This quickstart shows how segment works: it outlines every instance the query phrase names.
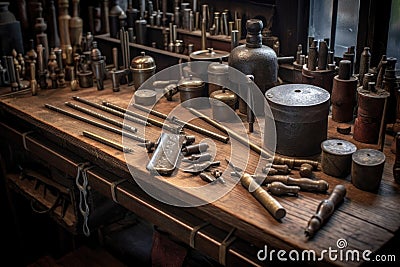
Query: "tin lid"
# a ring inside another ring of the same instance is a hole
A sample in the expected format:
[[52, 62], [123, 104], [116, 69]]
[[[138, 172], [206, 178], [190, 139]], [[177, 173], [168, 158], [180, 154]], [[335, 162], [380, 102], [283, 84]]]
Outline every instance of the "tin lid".
[[144, 105], [146, 106], [154, 104], [156, 100], [156, 92], [152, 90], [146, 89], [140, 89], [142, 90], [138, 90], [134, 93], [135, 103], [137, 104]]
[[330, 98], [330, 93], [323, 88], [307, 84], [285, 84], [283, 85], [276, 86], [268, 90], [265, 94], [268, 103], [271, 109], [274, 120], [279, 121], [293, 123], [309, 123], [322, 120], [327, 118], [329, 112]]
[[145, 52], [141, 52], [141, 55], [136, 57], [132, 59], [131, 64], [131, 69], [138, 70], [143, 70], [154, 69], [156, 66], [154, 58], [145, 54]]
[[225, 51], [217, 50], [212, 49], [214, 48], [209, 48], [206, 50], [200, 50], [193, 52], [190, 54], [190, 58], [195, 61], [218, 61], [223, 60], [228, 58], [230, 53]]
[[208, 65], [208, 73], [215, 74], [227, 74], [229, 69], [229, 66], [220, 62], [213, 62]]
[[192, 76], [194, 75], [189, 75], [189, 77], [182, 78], [178, 83], [178, 85], [179, 89], [190, 88], [194, 88], [203, 87], [205, 83], [204, 82], [202, 79], [195, 77]]
[[215, 101], [214, 105], [215, 104], [217, 105], [222, 102], [230, 106], [231, 106], [236, 103], [237, 99], [237, 96], [231, 91], [224, 88], [222, 90], [218, 90], [211, 93], [210, 97], [220, 101]]
[[375, 166], [380, 165], [384, 163], [386, 158], [383, 152], [380, 151], [375, 149], [360, 149], [355, 152], [352, 156], [352, 160], [356, 163], [363, 166]]
[[352, 143], [348, 141], [340, 139], [329, 139], [331, 140], [326, 140], [322, 142], [321, 147], [324, 152], [335, 155], [342, 156], [350, 155], [354, 153], [357, 149], [357, 147]]

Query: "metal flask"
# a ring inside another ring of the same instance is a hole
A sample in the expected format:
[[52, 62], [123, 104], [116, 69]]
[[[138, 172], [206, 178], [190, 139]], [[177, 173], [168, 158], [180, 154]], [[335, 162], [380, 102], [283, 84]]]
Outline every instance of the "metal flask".
[[130, 68], [133, 73], [133, 77], [134, 85], [136, 90], [149, 78], [154, 75], [156, 70], [156, 66], [154, 58], [145, 54], [145, 52], [141, 52], [141, 55], [136, 57], [132, 59]]
[[[257, 19], [249, 19], [246, 24], [247, 31], [246, 44], [237, 46], [231, 51], [228, 62], [230, 66], [242, 72], [247, 75], [253, 75], [255, 84], [256, 84], [263, 94], [269, 89], [277, 84], [277, 79], [278, 67], [277, 56], [273, 49], [262, 44], [262, 38], [261, 31], [263, 27], [262, 21]], [[264, 101], [259, 101], [255, 100], [255, 114], [262, 114], [264, 110]], [[237, 75], [231, 75], [230, 73], [229, 78], [232, 83], [240, 88], [243, 81], [238, 80]], [[241, 98], [246, 99], [247, 93], [242, 91]], [[243, 88], [248, 86], [242, 85]]]
[[206, 96], [205, 83], [202, 79], [188, 75], [190, 76], [186, 78], [182, 78], [178, 83], [178, 90], [180, 93], [180, 100], [182, 104], [183, 107], [186, 107], [201, 108], [201, 105], [196, 101], [187, 101], [189, 100], [197, 98]]
[[[265, 93], [271, 112], [266, 108], [265, 113], [265, 125], [271, 125], [275, 121], [276, 131], [276, 152], [283, 155], [290, 156], [312, 156], [321, 152], [321, 142], [327, 139], [328, 118], [330, 102], [330, 96], [329, 92], [322, 88], [316, 86], [304, 84], [286, 84], [278, 86], [272, 88]], [[268, 149], [273, 149], [274, 140], [268, 132], [268, 128], [266, 126], [264, 136], [264, 146]]]
[[217, 90], [210, 94], [210, 103], [211, 103], [213, 119], [222, 122], [229, 121], [233, 121], [235, 118], [235, 108], [237, 100], [237, 95], [232, 92], [231, 91], [224, 88], [221, 90]]

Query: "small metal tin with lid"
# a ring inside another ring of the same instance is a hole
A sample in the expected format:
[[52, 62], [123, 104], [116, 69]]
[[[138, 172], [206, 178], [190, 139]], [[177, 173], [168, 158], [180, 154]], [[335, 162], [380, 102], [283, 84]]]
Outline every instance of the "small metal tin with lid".
[[[284, 85], [276, 86], [267, 91], [265, 95], [271, 111], [271, 113], [266, 105], [265, 112], [265, 125], [272, 125], [275, 121], [276, 133], [276, 152], [283, 155], [292, 156], [311, 156], [321, 153], [321, 142], [327, 139], [328, 118], [330, 102], [330, 94], [324, 89], [316, 86], [304, 84], [286, 84]], [[268, 149], [274, 149], [275, 141], [268, 132], [269, 131], [266, 126], [264, 137], [264, 146]]]
[[336, 177], [345, 177], [349, 174], [351, 170], [352, 154], [356, 152], [357, 148], [354, 144], [348, 141], [340, 139], [329, 139], [331, 140], [326, 140], [321, 143], [322, 154], [321, 157], [321, 166], [322, 170], [325, 174], [330, 175]]
[[[209, 62], [216, 62], [227, 61], [228, 58], [230, 54], [229, 52], [218, 50], [214, 50], [213, 48], [209, 48], [205, 50], [199, 50], [194, 52], [189, 55], [190, 59], [192, 62], [196, 61]], [[198, 75], [204, 80], [207, 78], [208, 64], [191, 64], [192, 72], [197, 74]]]
[[218, 121], [232, 121], [235, 117], [235, 108], [237, 100], [237, 96], [232, 92], [231, 91], [224, 88], [222, 90], [218, 90], [211, 93], [210, 97], [210, 101], [212, 109], [213, 119], [217, 120]]
[[380, 151], [373, 149], [360, 149], [353, 154], [352, 157], [351, 180], [353, 185], [358, 188], [362, 190], [372, 192], [376, 192], [379, 188], [382, 177], [383, 171], [384, 166], [386, 158], [384, 154]]
[[208, 93], [210, 97], [211, 95], [214, 91], [221, 90], [223, 86], [225, 86], [229, 85], [229, 74], [228, 76], [229, 65], [225, 64], [221, 62], [217, 63], [218, 62], [213, 62], [208, 65], [208, 71], [207, 69], [208, 75]]
[[151, 56], [145, 55], [145, 52], [141, 52], [141, 55], [136, 57], [132, 59], [130, 67], [133, 73], [133, 77], [135, 89], [137, 89], [149, 78], [155, 74], [156, 67], [155, 60]]
[[178, 90], [180, 93], [180, 100], [182, 104], [182, 106], [187, 107], [194, 107], [193, 105], [193, 101], [186, 101], [188, 100], [200, 97], [204, 97], [205, 95], [205, 83], [202, 79], [188, 75], [190, 76], [186, 78], [182, 78], [178, 83]]
[[155, 91], [147, 89], [140, 89], [142, 90], [137, 90], [134, 94], [135, 103], [141, 105], [146, 106], [150, 106], [155, 104], [156, 100], [156, 95], [157, 95]]

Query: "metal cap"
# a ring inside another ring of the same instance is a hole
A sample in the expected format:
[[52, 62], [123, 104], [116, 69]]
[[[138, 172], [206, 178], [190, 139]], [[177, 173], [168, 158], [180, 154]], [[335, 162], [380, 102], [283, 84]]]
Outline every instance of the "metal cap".
[[178, 86], [180, 90], [184, 89], [188, 89], [193, 88], [203, 87], [205, 83], [204, 82], [202, 79], [195, 77], [192, 76], [192, 75], [188, 75], [190, 76], [186, 78], [182, 78], [178, 83]]
[[352, 157], [353, 162], [363, 166], [375, 166], [380, 165], [384, 163], [386, 158], [384, 153], [378, 150], [374, 149], [360, 149], [353, 154]]
[[329, 139], [331, 140], [326, 140], [320, 144], [323, 151], [330, 154], [342, 156], [346, 155], [350, 155], [356, 152], [357, 148], [354, 144], [348, 141], [340, 139]]
[[132, 59], [131, 64], [131, 69], [138, 70], [145, 70], [154, 69], [156, 66], [154, 58], [145, 54], [145, 52], [141, 52], [141, 55], [136, 57]]
[[155, 91], [147, 89], [140, 89], [142, 90], [137, 90], [134, 94], [135, 103], [141, 105], [147, 106], [152, 105], [156, 102], [156, 95], [157, 95]]
[[190, 54], [190, 58], [195, 61], [218, 61], [223, 60], [228, 58], [230, 53], [225, 51], [217, 50], [212, 49], [214, 48], [209, 48], [206, 50], [199, 50], [194, 52]]
[[216, 102], [214, 104], [218, 105], [220, 100], [222, 102], [232, 107], [235, 104], [237, 100], [237, 97], [232, 91], [225, 89], [221, 90], [218, 90], [211, 93], [210, 97], [219, 101], [214, 101]]
[[226, 64], [214, 62], [210, 64], [209, 63], [208, 69], [208, 73], [215, 74], [227, 74], [229, 69], [229, 66]]

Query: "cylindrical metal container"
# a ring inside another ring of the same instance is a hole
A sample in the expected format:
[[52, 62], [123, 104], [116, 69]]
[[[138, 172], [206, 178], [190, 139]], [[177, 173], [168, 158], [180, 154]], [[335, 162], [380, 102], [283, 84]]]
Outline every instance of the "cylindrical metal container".
[[221, 90], [223, 86], [228, 86], [229, 82], [228, 72], [229, 66], [226, 64], [214, 62], [210, 64], [209, 63], [208, 70], [208, 94], [210, 97], [212, 93], [218, 90]]
[[188, 78], [184, 78], [179, 81], [178, 84], [178, 90], [180, 93], [180, 100], [182, 104], [182, 106], [187, 107], [197, 107], [193, 101], [186, 101], [188, 100], [200, 97], [204, 97], [206, 95], [205, 88], [205, 83], [202, 79], [194, 77], [191, 74]]
[[133, 72], [133, 76], [134, 84], [136, 90], [149, 78], [155, 74], [156, 66], [154, 59], [151, 56], [145, 55], [145, 52], [141, 52], [141, 55], [136, 57], [132, 59], [130, 68]]
[[[286, 84], [278, 86], [272, 88], [265, 93], [266, 98], [271, 110], [272, 117], [266, 108], [265, 125], [271, 125], [275, 120], [276, 132], [276, 152], [283, 155], [292, 156], [310, 156], [315, 155], [321, 152], [321, 142], [327, 139], [328, 116], [330, 103], [330, 95], [325, 89], [311, 85], [301, 84]], [[268, 149], [273, 149], [273, 138], [267, 134], [264, 134], [264, 146]]]
[[353, 120], [354, 109], [356, 105], [356, 96], [358, 79], [352, 76], [347, 80], [340, 79], [338, 74], [333, 79], [332, 100], [331, 98], [332, 104], [332, 119], [337, 122], [349, 122]]
[[141, 105], [146, 106], [150, 106], [155, 104], [157, 95], [155, 91], [147, 89], [140, 89], [142, 90], [137, 90], [134, 94], [135, 103]]
[[352, 154], [356, 152], [357, 148], [354, 144], [348, 141], [339, 139], [330, 139], [322, 142], [321, 147], [322, 151], [321, 162], [322, 171], [326, 174], [336, 177], [345, 177], [349, 174], [351, 170]]
[[[225, 61], [227, 60], [229, 56], [229, 52], [217, 50], [214, 50], [213, 48], [209, 48], [205, 50], [199, 50], [194, 52], [189, 55], [191, 61], [218, 62]], [[204, 80], [207, 78], [208, 64], [193, 64], [192, 67], [192, 72], [199, 76], [200, 76], [200, 78]]]
[[373, 149], [361, 149], [352, 154], [351, 180], [353, 185], [360, 189], [365, 191], [376, 192], [379, 188], [383, 172], [386, 157], [383, 152]]
[[113, 38], [118, 38], [118, 34], [120, 26], [119, 16], [122, 14], [124, 14], [124, 12], [120, 6], [119, 5], [119, 1], [115, 1], [115, 5], [109, 10], [109, 17], [110, 37]]
[[360, 87], [358, 90], [358, 105], [357, 118], [355, 119], [353, 131], [353, 138], [359, 142], [375, 144], [378, 142], [380, 128], [383, 111], [386, 99], [389, 97], [389, 93], [382, 90], [375, 92], [364, 90]]
[[326, 90], [330, 93], [332, 92], [332, 87], [333, 79], [336, 74], [335, 70], [328, 70], [330, 69], [322, 70], [318, 70], [312, 71], [307, 68], [306, 63], [304, 66], [303, 64], [302, 75], [302, 83], [307, 84], [309, 84], [324, 88]]
[[210, 94], [210, 101], [212, 109], [213, 119], [221, 122], [222, 121], [230, 121], [234, 120], [235, 116], [235, 108], [237, 100], [237, 96], [232, 92], [231, 91], [224, 88], [221, 90], [217, 90]]

